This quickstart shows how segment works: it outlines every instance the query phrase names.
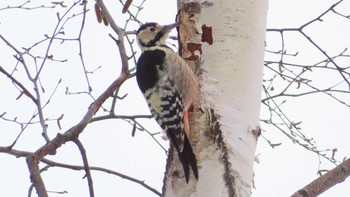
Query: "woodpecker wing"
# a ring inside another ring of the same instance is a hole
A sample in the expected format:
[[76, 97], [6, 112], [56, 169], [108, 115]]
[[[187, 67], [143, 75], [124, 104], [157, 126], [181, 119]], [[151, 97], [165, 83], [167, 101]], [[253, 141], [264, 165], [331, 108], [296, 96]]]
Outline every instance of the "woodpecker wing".
[[165, 52], [161, 50], [144, 51], [138, 61], [136, 77], [139, 86], [146, 99], [152, 114], [165, 132], [170, 133], [175, 136], [170, 140], [172, 140], [176, 148], [179, 152], [182, 152], [184, 139], [183, 108], [184, 108], [182, 99], [176, 87], [169, 78], [166, 69], [170, 67], [165, 64]]
[[171, 49], [170, 48], [166, 48], [167, 51], [165, 61], [165, 65], [168, 65], [167, 73], [169, 77], [170, 80], [173, 81], [175, 86], [179, 92], [179, 93], [182, 97], [184, 105], [185, 110], [187, 110], [192, 104], [194, 99], [198, 92], [198, 83], [195, 75], [187, 63], [176, 53]]

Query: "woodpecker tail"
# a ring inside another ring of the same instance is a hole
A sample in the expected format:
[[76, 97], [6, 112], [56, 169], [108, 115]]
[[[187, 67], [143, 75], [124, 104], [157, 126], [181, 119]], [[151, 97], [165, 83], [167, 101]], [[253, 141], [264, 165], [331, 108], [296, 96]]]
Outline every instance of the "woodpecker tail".
[[185, 134], [184, 145], [184, 147], [182, 152], [178, 154], [181, 162], [183, 166], [186, 180], [187, 184], [189, 181], [189, 166], [191, 166], [193, 172], [196, 179], [197, 181], [198, 179], [198, 168], [195, 153], [194, 155], [193, 150], [189, 141], [189, 140]]
[[175, 136], [171, 133], [168, 134], [170, 135], [168, 135], [173, 143], [173, 144], [175, 148], [178, 153], [179, 158], [181, 163], [183, 167], [184, 172], [186, 181], [188, 184], [189, 180], [190, 168], [191, 167], [195, 177], [198, 181], [198, 169], [197, 164], [196, 157], [194, 153], [188, 138], [185, 133], [184, 135], [183, 148], [181, 152], [180, 150], [177, 143], [176, 142]]

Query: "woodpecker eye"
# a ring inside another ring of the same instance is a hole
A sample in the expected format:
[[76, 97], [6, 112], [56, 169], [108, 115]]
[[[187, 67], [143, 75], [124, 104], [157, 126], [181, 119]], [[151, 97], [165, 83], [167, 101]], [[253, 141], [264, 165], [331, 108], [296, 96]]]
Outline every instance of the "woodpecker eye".
[[151, 27], [149, 30], [153, 32], [156, 30], [154, 27]]

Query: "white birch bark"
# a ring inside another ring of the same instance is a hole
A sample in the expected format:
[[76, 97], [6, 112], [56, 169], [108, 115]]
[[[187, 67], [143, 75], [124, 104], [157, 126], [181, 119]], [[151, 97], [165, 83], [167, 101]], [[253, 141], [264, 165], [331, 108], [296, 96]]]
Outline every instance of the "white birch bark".
[[[175, 153], [169, 155], [166, 175], [164, 180], [163, 195], [167, 197], [182, 197], [191, 196], [195, 197], [250, 196], [253, 177], [253, 168], [257, 138], [259, 134], [259, 124], [260, 102], [262, 82], [264, 51], [265, 32], [267, 13], [267, 0], [235, 0], [227, 1], [223, 0], [207, 1], [190, 1], [184, 0], [180, 2], [180, 8], [193, 13], [189, 15], [187, 22], [193, 25], [194, 30], [190, 30], [184, 34], [194, 34], [179, 46], [191, 52], [182, 52], [183, 59], [192, 60], [201, 57], [201, 63], [199, 78], [201, 86], [200, 94], [191, 117], [191, 142], [198, 160], [199, 172], [199, 178], [197, 182], [192, 174], [189, 185], [180, 175], [183, 171]], [[202, 32], [206, 36], [204, 40], [209, 41], [208, 37], [212, 36], [213, 44], [201, 43], [199, 38]], [[186, 15], [180, 15], [182, 23], [186, 23]], [[189, 43], [200, 47], [187, 49]], [[191, 9], [187, 9], [186, 6], [195, 6]], [[209, 28], [201, 29], [202, 24]], [[196, 66], [195, 61], [189, 63]], [[198, 13], [196, 6], [201, 8]], [[198, 51], [202, 50], [202, 57]], [[182, 30], [180, 26], [180, 39]]]

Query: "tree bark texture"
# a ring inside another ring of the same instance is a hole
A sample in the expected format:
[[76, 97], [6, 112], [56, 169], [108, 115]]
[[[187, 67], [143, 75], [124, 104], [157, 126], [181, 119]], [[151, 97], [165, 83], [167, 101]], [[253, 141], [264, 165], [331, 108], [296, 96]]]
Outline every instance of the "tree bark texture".
[[253, 168], [257, 138], [260, 132], [259, 123], [260, 104], [263, 68], [265, 32], [267, 13], [267, 1], [242, 0], [224, 1], [189, 1], [181, 0], [179, 4], [178, 20], [182, 23], [179, 29], [180, 49], [180, 55], [197, 71], [200, 84], [200, 92], [196, 101], [190, 117], [190, 134], [191, 142], [198, 161], [199, 173], [199, 178], [197, 182], [192, 175], [188, 184], [178, 176], [174, 176], [181, 172], [181, 166], [174, 153], [169, 155], [163, 190], [163, 196], [179, 196], [183, 197], [190, 196], [233, 196], [250, 196], [253, 177]]

